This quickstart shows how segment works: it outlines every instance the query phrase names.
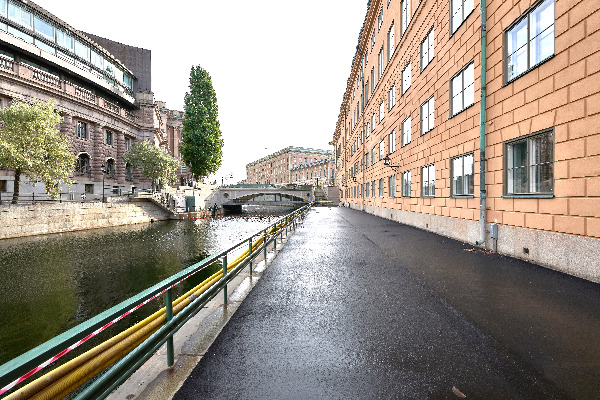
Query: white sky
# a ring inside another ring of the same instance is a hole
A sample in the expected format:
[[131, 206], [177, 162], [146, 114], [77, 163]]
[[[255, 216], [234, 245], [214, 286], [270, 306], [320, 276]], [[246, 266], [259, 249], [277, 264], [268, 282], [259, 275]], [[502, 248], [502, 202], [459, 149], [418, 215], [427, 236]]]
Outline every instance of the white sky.
[[77, 29], [126, 44], [152, 50], [152, 88], [156, 100], [166, 101], [168, 109], [183, 110], [184, 95], [188, 89], [191, 65], [201, 65], [211, 76], [219, 107], [219, 119], [224, 141], [222, 168], [213, 177], [217, 179], [233, 173], [231, 184], [245, 178], [245, 164], [291, 145], [329, 150], [350, 69], [367, 6], [367, 0], [206, 0], [165, 2], [133, 0], [105, 0], [99, 3], [76, 0], [33, 0], [39, 5]]

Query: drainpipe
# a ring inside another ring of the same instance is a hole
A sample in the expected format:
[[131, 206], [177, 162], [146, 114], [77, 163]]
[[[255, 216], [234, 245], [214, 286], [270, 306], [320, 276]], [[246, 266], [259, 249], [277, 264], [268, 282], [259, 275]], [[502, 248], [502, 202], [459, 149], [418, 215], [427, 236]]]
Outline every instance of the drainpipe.
[[480, 239], [475, 242], [476, 245], [483, 245], [485, 248], [486, 234], [486, 199], [485, 176], [485, 129], [486, 119], [485, 115], [486, 107], [486, 0], [481, 0], [480, 6], [481, 18], [481, 51], [480, 55], [481, 73], [481, 80], [480, 119]]
[[[362, 80], [361, 82], [362, 88], [362, 142], [362, 159], [361, 161], [363, 178], [362, 181], [362, 188], [361, 192], [362, 200], [362, 211], [365, 212], [365, 172], [366, 168], [365, 159], [365, 117], [364, 113], [366, 102], [366, 98], [364, 80], [364, 63], [365, 59], [363, 54], [359, 52], [361, 56], [362, 60], [361, 76]], [[358, 46], [357, 45], [357, 49], [360, 50]]]

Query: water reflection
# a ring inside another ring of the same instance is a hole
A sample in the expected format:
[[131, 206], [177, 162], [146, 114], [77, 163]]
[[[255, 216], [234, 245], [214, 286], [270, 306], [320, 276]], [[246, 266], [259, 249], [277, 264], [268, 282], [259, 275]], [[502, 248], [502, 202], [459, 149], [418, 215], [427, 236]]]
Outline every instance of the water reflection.
[[[167, 221], [146, 225], [138, 225], [50, 235], [28, 238], [0, 240], [0, 246], [0, 358], [0, 365], [97, 314], [216, 252], [231, 246], [275, 221], [276, 217], [261, 217], [246, 215], [213, 220], [181, 221]], [[155, 311], [158, 305], [142, 308], [134, 320], [138, 320]], [[178, 291], [192, 287], [191, 282]]]

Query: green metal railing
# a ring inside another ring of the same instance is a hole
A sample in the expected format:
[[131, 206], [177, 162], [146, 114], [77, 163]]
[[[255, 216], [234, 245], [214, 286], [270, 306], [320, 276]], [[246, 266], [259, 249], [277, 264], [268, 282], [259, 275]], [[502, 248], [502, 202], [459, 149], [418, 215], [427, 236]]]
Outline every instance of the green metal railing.
[[[18, 385], [50, 364], [48, 360], [54, 360], [94, 335], [101, 329], [107, 326], [151, 299], [165, 293], [166, 303], [166, 322], [154, 333], [121, 359], [105, 370], [97, 378], [74, 398], [79, 399], [93, 399], [104, 398], [122, 383], [166, 342], [167, 346], [167, 365], [172, 366], [174, 362], [173, 347], [173, 335], [223, 289], [224, 303], [227, 304], [227, 285], [248, 265], [252, 274], [252, 261], [261, 254], [267, 259], [267, 248], [271, 243], [276, 250], [277, 241], [282, 240], [284, 230], [287, 236], [290, 228], [295, 228], [299, 218], [303, 218], [310, 209], [310, 204], [299, 209], [281, 218], [274, 223], [227, 249], [212, 255], [123, 302], [16, 358], [0, 366], [0, 395], [6, 395], [10, 391], [19, 389]], [[223, 277], [174, 315], [171, 288], [202, 269], [222, 259], [223, 265]], [[232, 269], [227, 270], [227, 255], [248, 245], [248, 255]], [[253, 249], [253, 238], [264, 239], [260, 246]]]

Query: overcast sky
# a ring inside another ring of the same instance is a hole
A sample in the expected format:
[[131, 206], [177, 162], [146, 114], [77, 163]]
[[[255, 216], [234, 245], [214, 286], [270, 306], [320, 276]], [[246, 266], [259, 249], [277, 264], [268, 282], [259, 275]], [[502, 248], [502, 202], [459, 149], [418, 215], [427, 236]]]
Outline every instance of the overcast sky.
[[133, 0], [106, 0], [94, 4], [77, 0], [33, 0], [39, 5], [77, 29], [126, 44], [152, 50], [152, 87], [156, 100], [166, 101], [168, 108], [182, 110], [184, 96], [188, 88], [191, 65], [200, 65], [210, 73], [218, 102], [220, 124], [224, 141], [223, 165], [213, 178], [234, 174], [231, 184], [245, 178], [245, 164], [290, 145], [329, 150], [351, 65], [367, 6], [367, 0], [305, 0], [301, 1], [273, 0], [206, 0], [165, 2]]

